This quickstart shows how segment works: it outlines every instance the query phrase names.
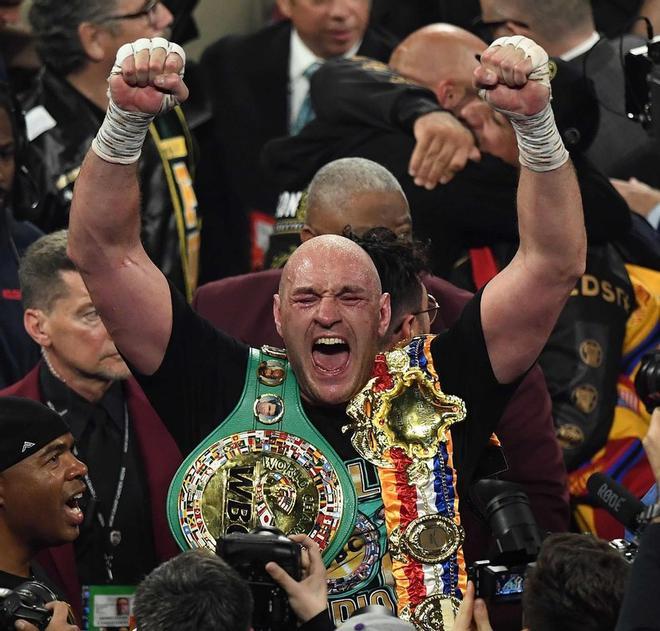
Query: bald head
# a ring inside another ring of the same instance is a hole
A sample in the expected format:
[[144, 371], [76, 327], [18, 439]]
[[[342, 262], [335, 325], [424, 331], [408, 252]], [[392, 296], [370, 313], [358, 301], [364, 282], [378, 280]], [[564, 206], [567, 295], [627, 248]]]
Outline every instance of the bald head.
[[434, 91], [441, 80], [451, 80], [471, 85], [473, 71], [477, 64], [475, 54], [481, 53], [487, 46], [485, 42], [466, 30], [449, 24], [432, 24], [416, 31], [401, 42], [394, 51], [390, 59], [390, 67], [403, 76]]
[[360, 283], [371, 293], [378, 296], [382, 293], [380, 279], [374, 263], [364, 249], [351, 240], [342, 236], [331, 234], [326, 234], [308, 240], [296, 249], [289, 258], [285, 266], [280, 280], [279, 291], [280, 296], [284, 295], [289, 287], [295, 284], [301, 276], [306, 276], [312, 271], [317, 275], [328, 274], [336, 278], [340, 278], [344, 270], [350, 270], [350, 274], [358, 274]]
[[398, 181], [387, 169], [373, 161], [361, 158], [345, 158], [331, 162], [319, 170], [311, 181], [308, 191], [306, 222], [300, 238], [305, 241], [315, 236], [326, 234], [342, 234], [348, 226], [354, 233], [359, 235], [374, 227], [385, 227], [400, 235], [411, 236], [411, 220], [409, 208], [405, 195]]
[[382, 294], [380, 280], [373, 262], [365, 251], [349, 239], [335, 235], [322, 235], [303, 243], [290, 257], [282, 273], [279, 293], [274, 296], [273, 312], [277, 330], [284, 340], [292, 368], [297, 378], [302, 395], [307, 401], [324, 405], [344, 404], [367, 382], [380, 341], [386, 332], [390, 321], [389, 294]]

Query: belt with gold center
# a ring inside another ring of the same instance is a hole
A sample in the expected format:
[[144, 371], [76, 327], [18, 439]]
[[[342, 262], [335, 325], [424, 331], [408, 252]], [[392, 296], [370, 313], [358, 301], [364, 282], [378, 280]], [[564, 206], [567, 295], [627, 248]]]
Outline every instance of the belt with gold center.
[[182, 548], [206, 547], [215, 551], [217, 537], [234, 532], [246, 533], [258, 526], [273, 526], [288, 534], [305, 533], [318, 543], [327, 565], [340, 552], [353, 531], [357, 510], [355, 489], [344, 464], [331, 446], [309, 421], [302, 407], [298, 385], [283, 350], [265, 346], [250, 350], [246, 381], [240, 401], [232, 412], [185, 460], [175, 475], [168, 494], [168, 520], [175, 539]]
[[347, 412], [355, 421], [344, 429], [353, 431], [352, 443], [364, 458], [376, 466], [380, 480], [399, 616], [412, 621], [419, 630], [438, 631], [452, 628], [462, 591], [468, 585], [462, 549], [464, 533], [460, 520], [450, 425], [465, 419], [466, 412], [463, 400], [442, 391], [430, 349], [433, 336], [415, 337], [406, 347], [377, 356], [372, 379], [348, 406]]

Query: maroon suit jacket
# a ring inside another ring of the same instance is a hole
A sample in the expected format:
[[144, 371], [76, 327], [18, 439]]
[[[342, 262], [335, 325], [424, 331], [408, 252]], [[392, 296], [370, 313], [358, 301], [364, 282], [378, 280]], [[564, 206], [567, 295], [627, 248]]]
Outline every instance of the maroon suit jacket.
[[[556, 441], [550, 398], [541, 369], [535, 366], [522, 382], [508, 406], [496, 430], [503, 447], [509, 468], [500, 478], [521, 484], [529, 496], [533, 512], [540, 527], [548, 531], [559, 532], [567, 530], [569, 523], [569, 509], [566, 472], [560, 447]], [[218, 328], [254, 347], [269, 344], [281, 347], [285, 344], [276, 331], [272, 313], [272, 295], [278, 291], [281, 270], [276, 269], [227, 278], [209, 283], [197, 289], [192, 305], [197, 312]], [[427, 289], [438, 301], [441, 308], [432, 328], [434, 333], [440, 332], [453, 324], [472, 295], [435, 276], [426, 276], [423, 281]], [[488, 528], [472, 512], [462, 507], [462, 519], [470, 537], [466, 539], [464, 550], [468, 563], [483, 557], [489, 536]]]
[[[149, 489], [153, 529], [153, 539], [157, 558], [161, 562], [174, 556], [180, 551], [171, 535], [166, 516], [166, 498], [170, 483], [182, 459], [181, 453], [159, 417], [150, 405], [134, 378], [129, 378], [125, 384], [128, 411], [134, 429], [147, 478], [147, 485]], [[52, 580], [62, 587], [67, 600], [74, 610], [80, 622], [82, 618], [81, 586], [78, 579], [73, 544], [66, 544], [61, 546], [47, 549], [39, 554], [38, 561]], [[0, 396], [17, 396], [44, 402], [39, 387], [39, 363], [34, 369], [18, 382], [0, 392]]]

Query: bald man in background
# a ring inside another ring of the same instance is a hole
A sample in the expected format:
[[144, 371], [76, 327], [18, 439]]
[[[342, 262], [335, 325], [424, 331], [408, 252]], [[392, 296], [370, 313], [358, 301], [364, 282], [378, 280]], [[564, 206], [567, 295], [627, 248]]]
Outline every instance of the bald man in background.
[[[458, 27], [440, 24], [419, 29], [394, 50], [389, 67], [370, 60], [337, 60], [323, 66], [312, 79], [312, 98], [317, 116], [297, 137], [273, 141], [266, 146], [263, 156], [275, 180], [291, 196], [305, 189], [314, 174], [324, 165], [340, 157], [368, 158], [385, 166], [400, 183], [411, 207], [416, 237], [433, 241], [432, 270], [446, 278], [466, 249], [498, 242], [517, 244], [516, 189], [518, 180], [517, 147], [511, 126], [500, 113], [493, 111], [480, 99], [471, 84], [472, 73], [486, 44], [474, 35]], [[591, 242], [603, 242], [627, 232], [630, 222], [630, 211], [605, 177], [585, 160], [580, 152], [590, 132], [586, 130], [572, 151], [582, 195], [588, 237]], [[481, 159], [458, 160], [445, 138], [461, 120], [465, 131], [475, 137]], [[275, 236], [290, 219], [287, 206], [278, 208]], [[555, 94], [553, 104], [554, 109], [565, 95]], [[572, 80], [571, 88], [583, 86], [580, 78]], [[277, 252], [272, 252], [268, 258], [277, 259]], [[274, 238], [272, 248], [279, 247]]]

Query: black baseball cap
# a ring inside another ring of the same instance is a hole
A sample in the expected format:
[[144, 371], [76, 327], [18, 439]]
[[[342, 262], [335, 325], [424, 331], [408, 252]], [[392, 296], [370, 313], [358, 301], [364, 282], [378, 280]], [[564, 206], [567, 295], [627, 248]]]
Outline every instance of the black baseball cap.
[[0, 397], [0, 472], [5, 470], [34, 454], [53, 440], [71, 431], [67, 424], [58, 413], [39, 402], [19, 397]]

